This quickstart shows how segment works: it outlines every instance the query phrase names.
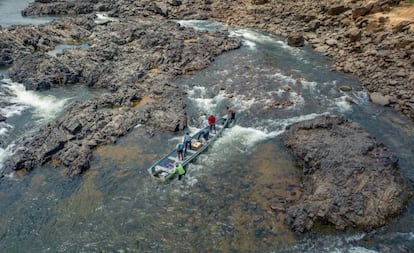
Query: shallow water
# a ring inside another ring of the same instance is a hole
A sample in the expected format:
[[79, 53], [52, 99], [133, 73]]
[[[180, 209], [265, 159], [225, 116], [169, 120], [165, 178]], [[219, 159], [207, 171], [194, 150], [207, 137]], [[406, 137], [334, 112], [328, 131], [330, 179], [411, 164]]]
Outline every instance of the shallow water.
[[[115, 144], [98, 148], [91, 169], [79, 178], [67, 179], [57, 171], [45, 168], [37, 169], [26, 175], [16, 175], [0, 184], [0, 247], [7, 252], [77, 252], [313, 252], [403, 252], [414, 247], [414, 208], [412, 199], [403, 214], [385, 227], [369, 233], [336, 231], [329, 226], [317, 226], [313, 232], [300, 235], [294, 234], [283, 225], [283, 212], [277, 211], [284, 205], [288, 205], [301, 195], [298, 191], [300, 172], [288, 151], [280, 143], [279, 136], [288, 124], [324, 114], [344, 114], [358, 123], [398, 155], [403, 172], [412, 181], [414, 177], [412, 170], [413, 166], [414, 127], [408, 119], [388, 109], [370, 104], [358, 81], [351, 76], [329, 71], [328, 61], [308, 48], [289, 48], [283, 38], [252, 30], [235, 28], [231, 33], [244, 39], [244, 47], [222, 55], [208, 68], [193, 75], [177, 79], [175, 83], [188, 93], [190, 131], [195, 131], [204, 125], [209, 114], [223, 115], [228, 104], [237, 110], [237, 126], [230, 129], [193, 163], [188, 166], [186, 175], [182, 181], [176, 180], [162, 184], [151, 179], [146, 169], [181, 140], [181, 134], [157, 133], [151, 137], [139, 126]], [[221, 28], [216, 24], [200, 22], [185, 22], [185, 24], [213, 30]], [[348, 93], [338, 92], [339, 85], [349, 85], [354, 89]], [[353, 104], [346, 102], [346, 98], [354, 100]]]
[[23, 24], [41, 24], [46, 23], [54, 19], [52, 17], [22, 17], [21, 12], [30, 2], [34, 2], [31, 0], [0, 0], [0, 26], [7, 27], [7, 26]]

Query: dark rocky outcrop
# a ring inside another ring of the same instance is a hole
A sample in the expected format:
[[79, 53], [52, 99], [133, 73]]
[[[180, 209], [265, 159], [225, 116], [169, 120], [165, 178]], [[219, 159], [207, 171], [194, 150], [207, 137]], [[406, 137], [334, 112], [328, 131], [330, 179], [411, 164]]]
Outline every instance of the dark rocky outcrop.
[[302, 232], [311, 228], [316, 223], [332, 223], [338, 229], [355, 228], [369, 231], [385, 224], [388, 218], [395, 216], [401, 212], [405, 204], [412, 195], [411, 191], [398, 165], [398, 159], [383, 145], [379, 143], [355, 123], [347, 120], [342, 117], [321, 117], [311, 120], [291, 125], [283, 135], [283, 142], [293, 152], [302, 170], [303, 194], [298, 203], [288, 211], [286, 222], [293, 230]]
[[[23, 83], [29, 89], [46, 89], [53, 87], [81, 84], [105, 89], [108, 93], [94, 99], [74, 104], [57, 119], [35, 133], [16, 142], [17, 152], [8, 162], [4, 173], [20, 169], [31, 170], [36, 167], [46, 164], [65, 168], [68, 175], [76, 175], [88, 169], [93, 147], [114, 142], [138, 124], [142, 124], [151, 132], [157, 129], [176, 131], [182, 129], [185, 124], [185, 106], [180, 89], [170, 84], [172, 79], [179, 75], [188, 74], [206, 67], [220, 54], [239, 47], [241, 42], [222, 33], [206, 33], [180, 27], [176, 22], [163, 19], [161, 14], [152, 17], [134, 16], [101, 25], [94, 23], [95, 14], [57, 20], [38, 27], [30, 26], [12, 27], [1, 30], [6, 36], [0, 38], [9, 50], [13, 65], [9, 68], [10, 79]], [[68, 49], [54, 56], [48, 54], [56, 45], [67, 43], [86, 43], [90, 47]], [[126, 15], [124, 7], [114, 8], [120, 16]]]

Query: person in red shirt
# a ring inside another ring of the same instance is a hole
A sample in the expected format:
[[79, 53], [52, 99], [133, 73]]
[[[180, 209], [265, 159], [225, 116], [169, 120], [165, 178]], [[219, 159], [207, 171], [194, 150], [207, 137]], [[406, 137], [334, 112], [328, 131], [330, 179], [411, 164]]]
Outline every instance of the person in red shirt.
[[213, 129], [215, 134], [216, 132], [216, 117], [214, 115], [210, 115], [208, 118], [208, 123], [210, 128], [210, 132], [212, 132]]

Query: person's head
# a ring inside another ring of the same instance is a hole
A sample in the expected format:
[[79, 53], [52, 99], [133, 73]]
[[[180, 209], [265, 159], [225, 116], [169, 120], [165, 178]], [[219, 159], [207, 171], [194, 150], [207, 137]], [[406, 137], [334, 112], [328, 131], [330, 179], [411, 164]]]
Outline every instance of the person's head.
[[189, 135], [189, 132], [186, 132], [186, 135]]
[[229, 109], [229, 106], [227, 106], [226, 109]]

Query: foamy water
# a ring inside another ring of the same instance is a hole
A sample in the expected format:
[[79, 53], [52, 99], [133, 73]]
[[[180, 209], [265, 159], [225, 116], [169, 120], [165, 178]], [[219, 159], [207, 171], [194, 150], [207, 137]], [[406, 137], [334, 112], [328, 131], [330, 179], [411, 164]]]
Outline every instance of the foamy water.
[[[65, 105], [70, 98], [60, 99], [50, 95], [45, 95], [39, 92], [31, 91], [27, 91], [22, 84], [13, 82], [9, 79], [5, 79], [0, 82], [0, 102], [6, 105], [0, 109], [0, 113], [7, 118], [6, 122], [0, 122], [0, 136], [2, 137], [2, 141], [0, 144], [0, 170], [2, 170], [4, 166], [4, 161], [13, 154], [12, 150], [14, 146], [14, 138], [20, 137], [20, 134], [14, 133], [15, 131], [22, 132], [32, 131], [38, 128], [42, 124], [57, 116], [63, 109]], [[22, 117], [23, 114], [27, 114], [26, 121], [17, 120], [18, 117]]]
[[65, 99], [57, 99], [56, 97], [48, 95], [43, 95], [39, 92], [31, 91], [26, 90], [23, 84], [13, 82], [10, 80], [6, 79], [4, 84], [1, 86], [2, 90], [0, 94], [2, 96], [2, 100], [9, 103], [11, 105], [4, 107], [1, 111], [6, 117], [10, 117], [16, 115], [20, 115], [24, 110], [29, 109], [33, 109], [34, 114], [41, 119], [49, 119], [55, 117], [57, 113], [59, 113], [69, 98]]

